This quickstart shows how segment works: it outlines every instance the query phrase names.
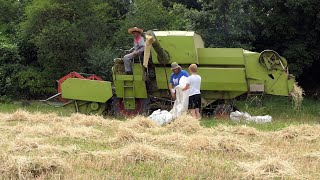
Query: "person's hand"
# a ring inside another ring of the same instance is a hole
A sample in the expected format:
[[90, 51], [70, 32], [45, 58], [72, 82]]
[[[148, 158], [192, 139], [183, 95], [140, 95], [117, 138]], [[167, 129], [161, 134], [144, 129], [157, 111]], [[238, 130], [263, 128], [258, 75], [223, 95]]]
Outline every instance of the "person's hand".
[[134, 55], [138, 55], [138, 52], [137, 51], [133, 51], [133, 53]]
[[173, 100], [177, 99], [176, 98], [175, 89], [170, 89], [171, 95]]
[[175, 100], [176, 98], [176, 94], [175, 93], [171, 93], [172, 99]]

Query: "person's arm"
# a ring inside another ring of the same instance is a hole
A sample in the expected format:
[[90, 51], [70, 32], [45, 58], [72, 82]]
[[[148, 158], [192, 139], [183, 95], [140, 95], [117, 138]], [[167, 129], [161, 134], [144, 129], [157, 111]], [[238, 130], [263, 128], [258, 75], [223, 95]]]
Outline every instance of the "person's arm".
[[190, 77], [187, 78], [186, 86], [183, 88], [182, 87], [182, 91], [185, 91], [189, 89], [190, 87]]
[[190, 84], [187, 83], [185, 87], [181, 89], [183, 90], [181, 91], [185, 91], [189, 89], [190, 88]]
[[173, 80], [173, 76], [171, 75], [169, 82], [169, 89], [171, 93], [174, 93]]
[[176, 98], [175, 90], [173, 86], [173, 83], [170, 83], [169, 86], [170, 91], [172, 99], [175, 100]]
[[173, 87], [173, 84], [171, 83], [169, 83], [169, 88], [171, 93], [175, 93], [175, 91]]

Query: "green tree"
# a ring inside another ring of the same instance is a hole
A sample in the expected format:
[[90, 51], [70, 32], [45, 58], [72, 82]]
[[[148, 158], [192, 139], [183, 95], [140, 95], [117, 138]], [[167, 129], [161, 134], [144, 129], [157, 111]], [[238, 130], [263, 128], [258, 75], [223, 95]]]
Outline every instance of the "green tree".
[[268, 1], [254, 0], [255, 10], [257, 13], [255, 24], [257, 28], [255, 33], [258, 39], [253, 44], [259, 49], [273, 49], [277, 51], [288, 59], [290, 71], [299, 77], [303, 72], [307, 73], [310, 71], [306, 71], [316, 64], [320, 61], [320, 40], [319, 42], [320, 34], [320, 9], [319, 2], [314, 0], [302, 0], [298, 1], [290, 0], [274, 0]]
[[112, 75], [112, 71], [113, 61], [112, 61], [117, 55], [116, 51], [112, 48], [108, 47], [100, 47], [96, 46], [98, 47], [93, 47], [88, 50], [87, 53], [87, 61], [90, 67], [89, 73], [94, 73], [104, 79], [109, 80], [113, 80], [111, 79]]
[[181, 30], [193, 30], [201, 34], [205, 41], [206, 47], [242, 47], [246, 49], [253, 49], [252, 43], [255, 39], [255, 35], [253, 33], [254, 27], [252, 23], [255, 16], [252, 6], [247, 0], [234, 1], [228, 0], [217, 0], [213, 1], [207, 0], [204, 0], [195, 2], [193, 1], [178, 1], [184, 4], [173, 3], [171, 13], [179, 17], [180, 27]]
[[150, 30], [158, 29], [159, 30], [180, 30], [181, 28], [177, 26], [176, 22], [180, 20], [179, 17], [172, 13], [168, 9], [163, 6], [162, 1], [156, 0], [136, 0], [130, 4], [128, 12], [125, 17], [125, 19], [121, 22], [121, 26], [116, 33], [113, 43], [113, 46], [120, 47], [130, 48], [132, 45], [132, 38], [127, 32], [128, 28], [133, 27], [138, 27], [144, 29], [145, 31]]
[[21, 70], [21, 66], [19, 63], [21, 59], [18, 53], [18, 49], [17, 45], [13, 43], [11, 39], [5, 36], [1, 35], [0, 36], [0, 96], [1, 96], [0, 100], [3, 100], [12, 97], [17, 94], [16, 89], [17, 88], [16, 83], [13, 79], [15, 79], [12, 77]]
[[[36, 82], [43, 83], [43, 88], [48, 90], [55, 85], [55, 80], [72, 71], [85, 72], [91, 72], [92, 67], [90, 62], [92, 57], [92, 52], [87, 52], [94, 47], [100, 47], [103, 49], [110, 47], [110, 42], [113, 37], [112, 33], [119, 27], [119, 21], [126, 9], [117, 9], [121, 4], [125, 4], [126, 0], [118, 3], [113, 0], [76, 0], [72, 1], [52, 0], [33, 0], [31, 4], [26, 7], [25, 15], [25, 19], [21, 24], [21, 29], [19, 45], [24, 64], [31, 63], [34, 68], [28, 69], [28, 73], [20, 74], [23, 76], [29, 76], [36, 71], [43, 75], [39, 76], [33, 76], [34, 79], [41, 78]], [[107, 60], [112, 62], [112, 59]], [[47, 81], [42, 81], [43, 78]], [[100, 72], [94, 72], [99, 74]]]
[[170, 7], [171, 5], [171, 7], [176, 4], [184, 5], [186, 8], [191, 9], [196, 9], [200, 10], [201, 8], [201, 1], [197, 0], [164, 0], [163, 3], [165, 7]]

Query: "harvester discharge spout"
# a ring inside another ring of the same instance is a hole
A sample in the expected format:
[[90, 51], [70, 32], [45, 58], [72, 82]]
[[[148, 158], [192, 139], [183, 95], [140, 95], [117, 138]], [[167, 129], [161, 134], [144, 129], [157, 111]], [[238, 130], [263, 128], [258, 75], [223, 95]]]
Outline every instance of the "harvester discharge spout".
[[157, 54], [158, 59], [159, 63], [164, 65], [169, 63], [170, 59], [169, 53], [161, 47], [160, 43], [157, 39], [154, 32], [151, 30], [150, 30], [145, 33], [146, 37], [146, 44], [144, 54], [144, 66], [147, 67], [149, 58], [150, 56], [151, 44]]

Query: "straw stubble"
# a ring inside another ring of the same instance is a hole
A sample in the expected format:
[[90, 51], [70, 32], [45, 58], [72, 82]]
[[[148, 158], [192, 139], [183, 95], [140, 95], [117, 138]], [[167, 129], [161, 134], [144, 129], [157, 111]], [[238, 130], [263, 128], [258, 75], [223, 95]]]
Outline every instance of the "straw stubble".
[[213, 177], [225, 179], [231, 179], [238, 178], [243, 179], [294, 178], [307, 177], [311, 179], [316, 179], [320, 177], [317, 171], [320, 167], [318, 149], [320, 149], [319, 138], [320, 130], [319, 125], [309, 125], [291, 126], [275, 132], [261, 132], [254, 128], [245, 126], [231, 126], [221, 125], [211, 128], [203, 128], [198, 121], [189, 116], [183, 116], [165, 126], [159, 126], [145, 117], [140, 116], [124, 121], [119, 121], [112, 119], [107, 119], [97, 116], [89, 116], [78, 114], [74, 114], [69, 117], [61, 117], [55, 114], [31, 113], [21, 110], [11, 114], [0, 113], [0, 128], [2, 132], [0, 136], [0, 151], [1, 157], [0, 178], [24, 179], [41, 177], [45, 179], [56, 178], [65, 179], [77, 177], [84, 179], [103, 179], [105, 174], [121, 179], [130, 177], [141, 178], [171, 179], [190, 178], [200, 179]]

